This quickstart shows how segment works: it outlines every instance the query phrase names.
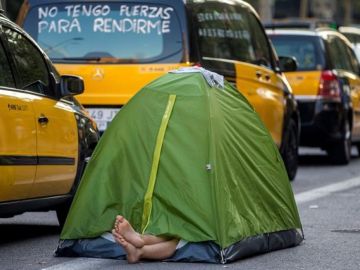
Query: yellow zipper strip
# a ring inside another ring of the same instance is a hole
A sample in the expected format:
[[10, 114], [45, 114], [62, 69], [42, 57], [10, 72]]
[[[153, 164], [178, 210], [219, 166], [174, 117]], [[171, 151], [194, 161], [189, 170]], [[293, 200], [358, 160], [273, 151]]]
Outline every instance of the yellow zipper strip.
[[162, 120], [157, 137], [155, 148], [153, 155], [153, 160], [150, 174], [148, 187], [144, 199], [144, 204], [142, 220], [142, 233], [144, 233], [149, 223], [152, 209], [152, 199], [156, 180], [161, 151], [166, 130], [176, 99], [176, 95], [170, 95], [168, 101], [166, 109], [164, 114]]

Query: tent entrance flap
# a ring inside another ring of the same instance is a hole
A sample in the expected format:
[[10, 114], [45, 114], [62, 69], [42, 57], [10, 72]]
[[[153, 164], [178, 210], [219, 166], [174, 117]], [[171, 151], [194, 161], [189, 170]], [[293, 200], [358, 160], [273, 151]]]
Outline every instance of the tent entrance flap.
[[152, 198], [154, 190], [156, 179], [160, 158], [161, 150], [163, 143], [167, 126], [176, 100], [176, 95], [170, 95], [168, 101], [161, 123], [157, 137], [155, 148], [153, 156], [153, 160], [150, 174], [148, 186], [144, 199], [144, 204], [142, 220], [142, 224], [141, 228], [143, 234], [144, 233], [149, 223], [152, 207]]

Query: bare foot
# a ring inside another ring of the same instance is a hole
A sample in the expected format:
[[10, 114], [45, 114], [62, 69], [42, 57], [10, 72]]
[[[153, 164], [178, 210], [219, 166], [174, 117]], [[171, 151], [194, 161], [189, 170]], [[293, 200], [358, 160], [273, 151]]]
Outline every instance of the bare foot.
[[118, 244], [120, 244], [120, 240], [124, 238], [118, 233], [117, 232], [114, 228], [112, 231], [112, 234], [115, 240]]
[[116, 232], [116, 230], [113, 230], [112, 232], [117, 243], [121, 245], [125, 250], [127, 254], [127, 259], [128, 263], [135, 263], [139, 261], [140, 259], [141, 253], [141, 249], [136, 248], [135, 246], [125, 240], [121, 235]]
[[116, 216], [115, 225], [124, 221], [124, 217], [120, 215], [118, 215]]
[[125, 240], [137, 248], [140, 248], [144, 246], [144, 241], [141, 237], [140, 234], [135, 231], [131, 225], [125, 218], [121, 216], [117, 216], [115, 224], [115, 228], [116, 232], [122, 236]]
[[120, 215], [117, 215], [115, 221], [114, 226], [114, 228], [115, 230], [122, 221], [123, 223], [124, 217]]

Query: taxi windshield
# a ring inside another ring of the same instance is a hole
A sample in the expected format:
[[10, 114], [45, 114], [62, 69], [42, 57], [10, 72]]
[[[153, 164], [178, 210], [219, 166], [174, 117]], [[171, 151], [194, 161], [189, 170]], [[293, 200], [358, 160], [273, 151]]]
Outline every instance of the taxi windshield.
[[321, 54], [321, 49], [317, 41], [316, 37], [301, 36], [293, 35], [270, 35], [270, 38], [276, 50], [278, 55], [282, 56], [286, 56], [295, 57], [297, 61], [298, 66], [297, 71], [305, 71], [318, 70], [322, 69], [325, 65], [325, 60], [322, 53]]
[[24, 27], [45, 51], [54, 62], [87, 62], [91, 61], [107, 63], [172, 63], [181, 62], [183, 54], [183, 47], [182, 32], [177, 14], [175, 9], [167, 5], [134, 3], [96, 2], [82, 2], [60, 3], [34, 6], [30, 10], [24, 23]]

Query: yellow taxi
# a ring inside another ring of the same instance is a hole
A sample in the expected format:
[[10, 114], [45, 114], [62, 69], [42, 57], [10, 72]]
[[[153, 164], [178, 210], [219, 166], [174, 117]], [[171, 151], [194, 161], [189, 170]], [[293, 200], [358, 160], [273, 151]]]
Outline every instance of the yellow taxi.
[[[86, 1], [54, 0], [42, 1], [29, 0], [24, 3], [18, 17], [17, 23], [26, 29], [47, 53], [61, 73], [79, 75], [85, 79], [86, 91], [78, 98], [97, 122], [100, 130], [104, 131], [117, 112], [141, 88], [152, 80], [173, 69], [183, 66], [198, 65], [224, 75], [232, 83], [245, 95], [258, 113], [281, 151], [289, 175], [292, 180], [296, 175], [299, 126], [299, 117], [297, 107], [290, 88], [278, 64], [278, 59], [272, 48], [256, 13], [250, 5], [243, 1], [236, 0], [224, 1], [143, 0], [139, 1]], [[294, 66], [289, 63], [288, 67], [293, 70]]]
[[49, 59], [33, 40], [19, 27], [9, 20], [0, 11], [0, 128], [1, 132], [0, 139], [0, 217], [8, 217], [28, 211], [51, 210], [56, 210], [61, 225], [64, 221], [69, 207], [87, 160], [90, 156], [99, 138], [98, 131], [95, 123], [73, 96], [83, 92], [83, 82], [81, 78], [74, 76], [59, 76]]
[[346, 164], [350, 161], [351, 153], [351, 145], [355, 143], [360, 151], [360, 73], [359, 64], [349, 41], [341, 33], [329, 28], [303, 29], [305, 30], [287, 29], [269, 29], [268, 33], [278, 53], [284, 55], [295, 57], [298, 63], [298, 70], [294, 72], [287, 72], [286, 75], [291, 85], [299, 105], [301, 120], [301, 137], [300, 144], [305, 146], [320, 147], [327, 151], [332, 161], [338, 164]]

